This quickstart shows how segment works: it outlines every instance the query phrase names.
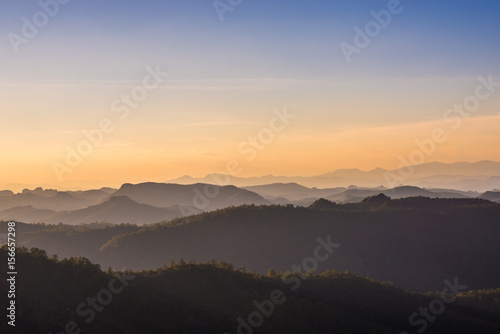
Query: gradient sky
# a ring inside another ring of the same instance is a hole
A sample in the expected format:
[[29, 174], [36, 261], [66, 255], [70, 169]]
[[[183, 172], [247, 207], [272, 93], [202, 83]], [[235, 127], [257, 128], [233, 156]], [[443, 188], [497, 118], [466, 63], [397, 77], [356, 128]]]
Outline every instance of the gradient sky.
[[[391, 22], [347, 63], [339, 45], [343, 42], [353, 44], [355, 26], [362, 28], [373, 19], [369, 12], [387, 9], [388, 1], [338, 1], [244, 0], [220, 19], [211, 1], [189, 1], [73, 0], [59, 8], [59, 12], [15, 53], [8, 39], [9, 32], [21, 35], [24, 16], [30, 21], [41, 8], [37, 1], [5, 0], [0, 5], [0, 137], [0, 187], [13, 189], [37, 185], [62, 189], [80, 187], [117, 186], [124, 182], [163, 181], [183, 175], [202, 176], [214, 172], [226, 172], [227, 161], [236, 160], [242, 169], [237, 176], [282, 175], [316, 175], [342, 168], [398, 168], [399, 156], [408, 157], [417, 147], [414, 141], [430, 138], [434, 128], [442, 128], [448, 139], [424, 160], [445, 162], [491, 160], [500, 161], [500, 87], [455, 129], [442, 118], [445, 111], [474, 93], [480, 76], [500, 81], [500, 1], [432, 0], [401, 0], [402, 12], [392, 16]], [[171, 75], [122, 121], [111, 110], [111, 102], [141, 83], [148, 65], [154, 68], [157, 64]], [[67, 146], [76, 147], [84, 138], [82, 131], [97, 128], [104, 117], [114, 121], [115, 130], [104, 135], [104, 141], [59, 181], [53, 169], [53, 162], [65, 163]], [[269, 125], [274, 110], [286, 108], [296, 118], [250, 161], [237, 148]]]

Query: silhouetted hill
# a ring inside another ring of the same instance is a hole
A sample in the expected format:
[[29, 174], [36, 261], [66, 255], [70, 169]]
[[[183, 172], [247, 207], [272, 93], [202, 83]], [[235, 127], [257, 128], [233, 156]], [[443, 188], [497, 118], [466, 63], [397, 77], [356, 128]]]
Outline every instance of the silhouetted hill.
[[367, 189], [349, 189], [336, 195], [325, 197], [331, 201], [345, 203], [351, 203], [360, 202], [365, 198], [369, 196], [373, 196], [381, 193], [394, 199], [398, 199], [408, 197], [412, 197], [421, 196], [433, 198], [465, 198], [466, 196], [460, 193], [446, 190], [422, 189], [418, 187], [410, 186], [395, 187], [397, 188], [383, 190]]
[[[52, 189], [44, 189], [39, 187], [32, 190], [24, 189], [21, 193], [15, 194], [11, 190], [0, 191], [0, 211], [16, 208], [14, 211], [19, 210], [23, 207], [32, 207], [33, 217], [29, 217], [34, 221], [39, 221], [35, 214], [37, 210], [50, 210], [56, 212], [76, 210], [100, 203], [116, 190], [109, 188], [104, 188], [97, 190], [75, 191], [59, 191]], [[7, 216], [0, 214], [0, 219], [18, 219]], [[30, 216], [28, 210], [25, 215]]]
[[14, 220], [35, 223], [39, 222], [48, 223], [56, 223], [63, 222], [66, 224], [81, 224], [97, 222], [106, 222], [114, 224], [126, 223], [139, 224], [149, 224], [182, 216], [182, 212], [188, 211], [198, 213], [203, 211], [191, 207], [187, 208], [178, 206], [173, 206], [169, 208], [160, 208], [145, 204], [141, 204], [134, 201], [125, 196], [118, 196], [110, 198], [105, 202], [82, 209], [70, 211], [56, 212], [49, 210], [41, 210], [32, 208], [31, 206], [14, 208], [0, 212], [0, 216], [5, 220]]
[[343, 207], [334, 202], [321, 198], [312, 203], [309, 207], [310, 208], [316, 210], [326, 210], [339, 209]]
[[[16, 304], [17, 308], [16, 327], [9, 327], [6, 320], [0, 323], [2, 333], [58, 333], [70, 328], [87, 333], [247, 333], [255, 331], [259, 333], [329, 333], [333, 331], [341, 333], [396, 333], [426, 329], [426, 333], [477, 333], [492, 334], [500, 331], [499, 289], [461, 293], [457, 296], [445, 295], [451, 301], [431, 323], [415, 312], [430, 305], [436, 298], [442, 298], [441, 293], [423, 295], [404, 292], [387, 284], [343, 273], [326, 272], [320, 275], [310, 274], [306, 276], [273, 274], [266, 277], [247, 273], [242, 269], [235, 271], [230, 263], [188, 264], [182, 261], [154, 271], [142, 272], [105, 272], [85, 258], [49, 259], [43, 250], [33, 248], [29, 251], [17, 248], [17, 264], [22, 275], [17, 276]], [[0, 270], [6, 272], [7, 254], [6, 248], [0, 248]], [[7, 280], [1, 280], [0, 285], [1, 291], [7, 291]], [[413, 313], [417, 315], [418, 323], [410, 323], [408, 319]], [[6, 298], [1, 298], [0, 307], [7, 309]], [[93, 296], [96, 308], [88, 305]], [[257, 324], [254, 329], [247, 324]], [[259, 322], [257, 312], [263, 318]], [[441, 290], [447, 286], [442, 282]]]
[[[500, 260], [500, 239], [499, 205], [482, 199], [434, 199], [419, 197], [391, 200], [381, 195], [356, 203], [339, 205], [321, 199], [308, 208], [288, 206], [241, 206], [174, 220], [125, 232], [120, 231], [118, 227], [107, 227], [106, 237], [80, 255], [86, 256], [106, 267], [111, 266], [115, 268], [151, 269], [181, 258], [205, 262], [212, 259], [230, 261], [236, 266], [244, 266], [249, 270], [265, 273], [271, 268], [279, 270], [289, 268], [302, 259], [309, 257], [317, 244], [317, 239], [331, 237], [332, 242], [341, 244], [332, 257], [319, 265], [319, 270], [333, 269], [348, 270], [358, 274], [370, 275], [376, 279], [393, 281], [396, 286], [420, 291], [436, 290], [444, 277], [458, 276], [473, 288], [484, 288], [500, 286], [500, 270], [497, 265]], [[53, 226], [34, 233], [24, 234], [20, 227], [18, 237], [19, 243], [28, 246], [45, 246], [49, 252], [66, 256], [74, 253], [62, 236], [70, 234], [83, 245], [87, 237], [77, 230], [56, 234]]]
[[368, 197], [363, 200], [360, 205], [365, 208], [377, 209], [382, 207], [391, 202], [391, 198], [381, 193], [380, 195]]
[[26, 206], [23, 206], [11, 208], [4, 210], [0, 211], [0, 218], [3, 220], [20, 221], [28, 223], [49, 222], [45, 220], [57, 214], [57, 212], [52, 210], [44, 209], [38, 209], [34, 208], [30, 205]]
[[[59, 213], [52, 217], [51, 220], [71, 224], [98, 222], [106, 222], [118, 224], [121, 223], [148, 224], [164, 220], [168, 220], [182, 216], [182, 212], [180, 206], [174, 206], [166, 208], [160, 208], [145, 204], [138, 203], [125, 196], [113, 196], [103, 203], [83, 209], [67, 212]], [[191, 207], [184, 209], [194, 212], [200, 213], [202, 211]]]
[[490, 191], [492, 192], [487, 192], [483, 194], [480, 196], [478, 197], [480, 198], [488, 200], [495, 202], [500, 202], [500, 192], [496, 192]]
[[14, 195], [14, 193], [10, 190], [3, 190], [1, 191], [0, 192], [0, 197], [9, 197]]
[[[218, 186], [206, 184], [181, 185], [176, 184], [152, 183], [144, 183], [140, 184], [125, 184], [111, 196], [126, 196], [139, 203], [143, 203], [162, 208], [177, 205], [181, 205], [195, 207], [201, 210], [206, 211], [246, 204], [264, 205], [265, 204], [271, 204], [261, 196], [253, 192], [233, 186]], [[188, 212], [192, 214], [197, 212]]]
[[[443, 194], [450, 194], [449, 198], [476, 198], [481, 194], [480, 192], [472, 191], [463, 191], [454, 189], [446, 188], [426, 188], [426, 190], [434, 193]], [[457, 195], [455, 194], [461, 195], [463, 196], [457, 196], [453, 197], [453, 195]]]
[[365, 180], [380, 179], [380, 180], [384, 179], [387, 170], [381, 168], [377, 168], [372, 170], [367, 171], [363, 171], [356, 168], [351, 169], [340, 169], [333, 172], [327, 173], [320, 176], [327, 177], [338, 177], [346, 179], [355, 180]]
[[95, 203], [99, 203], [106, 199], [108, 196], [116, 191], [116, 189], [108, 188], [102, 188], [100, 189], [91, 190], [83, 191], [69, 191], [68, 193], [72, 195], [73, 197], [77, 198], [81, 198], [89, 201]]
[[[241, 187], [246, 187], [280, 183], [297, 183], [306, 187], [330, 188], [345, 187], [354, 184], [360, 187], [373, 187], [384, 186], [388, 188], [401, 184], [430, 188], [445, 188], [458, 189], [464, 191], [472, 191], [484, 192], [500, 187], [500, 162], [486, 161], [480, 161], [473, 163], [466, 162], [450, 163], [444, 163], [434, 162], [411, 166], [411, 171], [407, 168], [390, 170], [379, 168], [367, 171], [356, 169], [342, 169], [316, 176], [307, 177], [299, 176], [292, 177], [288, 176], [276, 176], [270, 175], [259, 177], [251, 177], [247, 178], [224, 175], [208, 175], [202, 178], [195, 178], [186, 176], [168, 181], [183, 184], [191, 184], [196, 182], [211, 183], [217, 183], [221, 180], [229, 184]], [[391, 179], [400, 178], [394, 185], [386, 180], [389, 174]]]
[[269, 200], [275, 201], [276, 199], [283, 198], [287, 199], [289, 201], [296, 201], [308, 198], [319, 198], [337, 194], [347, 189], [343, 188], [343, 187], [326, 189], [308, 188], [295, 183], [276, 183], [274, 184], [247, 187], [243, 188], [252, 191], [260, 195]]
[[364, 198], [375, 195], [381, 193], [381, 190], [363, 189], [349, 189], [341, 193], [331, 196], [325, 198], [331, 201], [342, 203], [354, 203], [361, 202]]
[[358, 274], [367, 274], [379, 280], [390, 280], [400, 287], [416, 290], [435, 290], [442, 277], [459, 276], [473, 288], [482, 288], [500, 286], [500, 268], [495, 264], [500, 262], [500, 220], [500, 209], [498, 205], [484, 200], [407, 198], [389, 201], [379, 207], [365, 203], [349, 204], [333, 210], [271, 206], [263, 207], [243, 206], [176, 220], [169, 223], [145, 228], [137, 233], [117, 236], [102, 247], [102, 263], [116, 267], [127, 266], [137, 269], [153, 268], [183, 257], [202, 262], [212, 259], [225, 260], [265, 274], [269, 268], [287, 269], [300, 259], [308, 257], [314, 249], [317, 238], [330, 236], [334, 242], [342, 244], [331, 259], [320, 265], [320, 271], [334, 268], [342, 271], [347, 269]]
[[316, 205], [321, 202], [321, 208], [323, 210], [330, 210], [335, 209], [343, 211], [357, 211], [376, 208], [385, 210], [390, 212], [396, 210], [424, 211], [428, 212], [445, 210], [449, 211], [455, 208], [488, 208], [495, 207], [496, 204], [484, 199], [471, 199], [467, 198], [461, 199], [441, 199], [424, 197], [420, 196], [416, 197], [408, 197], [392, 200], [387, 196], [381, 193], [379, 195], [371, 196], [364, 199], [360, 202], [339, 204], [323, 199], [321, 199], [312, 204], [310, 207], [320, 208]]
[[75, 198], [70, 193], [64, 192], [54, 192], [49, 195], [28, 191], [30, 192], [25, 192], [8, 196], [4, 196], [0, 197], [0, 210], [4, 210], [16, 207], [29, 206], [39, 209], [46, 209], [55, 211], [79, 209], [95, 203], [83, 198]]
[[[16, 194], [6, 190], [0, 197], [0, 219], [21, 221], [33, 223], [41, 222], [50, 223], [87, 223], [104, 221], [114, 223], [135, 223], [139, 224], [150, 223], [191, 215], [206, 211], [245, 204], [272, 204], [259, 195], [250, 191], [230, 186], [221, 187], [204, 184], [185, 185], [150, 183], [144, 183], [139, 185], [125, 184], [117, 191], [110, 188], [104, 188], [97, 190], [62, 192], [50, 189], [37, 188], [33, 190], [25, 189], [22, 193]], [[128, 202], [125, 198], [132, 198]]]
[[[500, 286], [500, 276], [495, 261], [500, 260], [498, 205], [482, 199], [436, 199], [417, 197], [390, 200], [380, 193], [357, 203], [339, 205], [322, 199], [312, 204], [309, 208], [272, 206], [266, 207], [242, 206], [175, 220], [165, 223], [124, 231], [120, 228], [107, 227], [103, 237], [91, 242], [87, 239], [96, 235], [96, 231], [83, 233], [81, 229], [55, 225], [47, 226], [36, 231], [24, 232], [24, 226], [17, 231], [19, 244], [41, 247], [63, 256], [84, 255], [103, 265], [118, 268], [124, 266], [136, 269], [151, 269], [182, 257], [203, 261], [214, 259], [230, 261], [265, 274], [269, 268], [284, 269], [292, 265], [297, 258], [306, 258], [314, 246], [316, 238], [330, 236], [342, 246], [334, 260], [321, 264], [321, 269], [349, 270], [359, 274], [369, 274], [380, 280], [392, 280], [397, 286], [418, 290], [434, 289], [440, 276], [457, 275], [466, 279], [475, 288]], [[180, 210], [159, 208], [137, 203], [125, 197], [113, 197], [102, 204], [57, 216], [54, 222], [103, 221], [121, 214], [120, 220], [141, 223], [160, 220], [168, 213], [180, 215]], [[414, 190], [410, 187], [402, 187], [400, 193]], [[72, 246], [81, 249], [82, 253], [75, 252]], [[93, 247], [79, 247], [90, 243]], [[353, 191], [367, 191], [358, 189], [349, 189]]]

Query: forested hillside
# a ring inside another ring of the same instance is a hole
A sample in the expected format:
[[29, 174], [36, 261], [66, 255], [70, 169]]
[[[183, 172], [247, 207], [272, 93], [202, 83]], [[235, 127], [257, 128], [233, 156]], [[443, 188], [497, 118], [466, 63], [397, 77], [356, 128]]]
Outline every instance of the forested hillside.
[[136, 270], [154, 269], [181, 259], [203, 262], [214, 260], [231, 262], [236, 266], [266, 274], [269, 269], [288, 270], [295, 265], [308, 269], [303, 260], [312, 255], [318, 245], [318, 238], [340, 244], [329, 258], [311, 267], [318, 272], [330, 269], [348, 270], [359, 275], [369, 275], [378, 280], [391, 281], [398, 287], [419, 291], [439, 290], [443, 280], [458, 276], [471, 288], [480, 289], [500, 286], [500, 242], [500, 205], [485, 200], [475, 199], [444, 199], [412, 198], [392, 200], [382, 194], [357, 203], [340, 205], [320, 199], [308, 208], [288, 206], [244, 206], [229, 208], [144, 227], [121, 225], [97, 229], [56, 225], [18, 225], [19, 243], [28, 247], [39, 247], [63, 257], [84, 256], [103, 266], [118, 269], [124, 267]]
[[[21, 333], [40, 334], [65, 332], [65, 328], [90, 334], [137, 333], [236, 333], [240, 325], [242, 333], [322, 333], [387, 333], [413, 332], [425, 328], [427, 333], [497, 333], [500, 329], [500, 290], [472, 291], [455, 296], [451, 293], [444, 295], [450, 302], [445, 305], [445, 310], [430, 322], [416, 313], [421, 308], [428, 307], [440, 294], [411, 294], [395, 288], [387, 283], [381, 283], [347, 273], [326, 272], [320, 275], [280, 275], [272, 271], [266, 276], [248, 273], [243, 268], [235, 269], [230, 263], [187, 264], [183, 261], [153, 271], [139, 272], [102, 272], [100, 267], [83, 258], [57, 259], [48, 257], [43, 250], [17, 248], [19, 273], [17, 283], [17, 326], [9, 329], [9, 333]], [[0, 248], [0, 270], [5, 272], [7, 255], [6, 248]], [[5, 333], [7, 323], [1, 321], [0, 332]], [[5, 299], [0, 299], [0, 307], [6, 310]], [[3, 279], [0, 283], [2, 291], [8, 287]], [[409, 321], [410, 316], [415, 317], [412, 325]]]

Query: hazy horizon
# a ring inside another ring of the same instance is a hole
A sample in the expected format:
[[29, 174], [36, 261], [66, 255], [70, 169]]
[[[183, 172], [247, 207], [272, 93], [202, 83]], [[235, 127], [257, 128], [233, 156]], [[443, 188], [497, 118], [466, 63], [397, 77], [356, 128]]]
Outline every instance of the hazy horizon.
[[[75, 183], [70, 185], [66, 182], [66, 186], [57, 183], [53, 184], [22, 184], [10, 183], [0, 184], [0, 190], [9, 190], [19, 193], [25, 189], [32, 190], [36, 188], [51, 189], [55, 189], [59, 191], [71, 191], [90, 190], [104, 188], [112, 188], [117, 189], [124, 184], [157, 183], [164, 183], [187, 184], [204, 183], [222, 186], [223, 185], [234, 185], [240, 187], [241, 180], [250, 180], [244, 186], [267, 185], [275, 183], [295, 183], [307, 187], [323, 188], [356, 186], [370, 188], [375, 188], [381, 186], [387, 188], [391, 188], [395, 186], [384, 178], [379, 184], [373, 184], [367, 185], [355, 179], [346, 179], [345, 182], [337, 185], [330, 185], [326, 182], [312, 185], [305, 180], [317, 177], [324, 177], [325, 175], [352, 171], [363, 173], [382, 171], [391, 173], [396, 171], [396, 174], [388, 174], [397, 176], [397, 169], [390, 170], [379, 167], [373, 169], [365, 170], [354, 167], [326, 171], [323, 173], [311, 175], [276, 175], [270, 174], [246, 176], [229, 174], [224, 171], [220, 173], [213, 173], [197, 175], [190, 175], [186, 174], [176, 177], [168, 179], [163, 178], [153, 179], [139, 179], [118, 181], [114, 183], [103, 181], [89, 182], [84, 185]], [[434, 161], [419, 165], [412, 165], [400, 167], [403, 170], [410, 168], [415, 168], [415, 170], [405, 177], [401, 176], [401, 182], [399, 186], [404, 185], [415, 186], [425, 188], [446, 188], [467, 191], [483, 191], [478, 189], [458, 187], [451, 183], [449, 185], [423, 186], [414, 182], [420, 178], [415, 177], [415, 171], [424, 166], [439, 165], [449, 166], [458, 164], [468, 166], [463, 168], [463, 175], [455, 171], [449, 175], [443, 174], [439, 174], [439, 169], [433, 173], [427, 172], [426, 176], [459, 176], [472, 177], [479, 180], [494, 176], [498, 176], [498, 172], [493, 171], [480, 173], [467, 171], [467, 167], [483, 164], [498, 164], [500, 167], [500, 162], [485, 160], [481, 161], [471, 162], [462, 161], [454, 163], [445, 163]], [[488, 190], [492, 190], [499, 189], [500, 185], [492, 184]], [[229, 176], [229, 178], [223, 178], [213, 177], [214, 175]], [[194, 182], [187, 182], [182, 179], [186, 179]]]

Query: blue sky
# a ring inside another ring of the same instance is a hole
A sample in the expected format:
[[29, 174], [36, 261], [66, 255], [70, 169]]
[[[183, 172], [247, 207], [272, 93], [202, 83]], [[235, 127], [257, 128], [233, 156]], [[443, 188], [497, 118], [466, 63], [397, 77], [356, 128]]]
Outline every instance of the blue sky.
[[[412, 127], [411, 136], [425, 136], [427, 122], [441, 122], [444, 110], [474, 91], [478, 76], [500, 75], [500, 1], [401, 0], [402, 12], [393, 16], [389, 25], [347, 63], [340, 47], [341, 42], [353, 43], [355, 26], [363, 29], [373, 18], [369, 12], [387, 9], [388, 1], [302, 1], [244, 0], [220, 20], [211, 1], [189, 1], [73, 0], [59, 8], [59, 13], [15, 54], [9, 42], [8, 33], [21, 33], [24, 16], [30, 20], [41, 9], [38, 1], [7, 1], [0, 3], [0, 96], [4, 155], [26, 157], [36, 151], [45, 154], [37, 162], [45, 172], [43, 179], [51, 181], [50, 161], [63, 158], [65, 145], [78, 143], [81, 130], [91, 128], [109, 112], [109, 103], [143, 78], [145, 67], [159, 64], [171, 74], [158, 93], [148, 98], [136, 114], [107, 139], [110, 147], [132, 146], [134, 150], [114, 149], [95, 151], [124, 163], [128, 154], [140, 155], [153, 149], [163, 154], [156, 157], [163, 179], [191, 173], [204, 175], [221, 166], [245, 137], [265, 125], [273, 108], [286, 106], [301, 119], [287, 130], [288, 146], [276, 145], [263, 152], [262, 161], [244, 169], [249, 176], [270, 173], [299, 175], [327, 172], [339, 168], [395, 168], [395, 156], [413, 146], [413, 139], [385, 138], [378, 145], [388, 147], [379, 157], [349, 159], [350, 148], [341, 133], [359, 133], [359, 145], [368, 151], [373, 139], [362, 135], [380, 127]], [[500, 159], [497, 150], [455, 154], [464, 142], [451, 142], [433, 160], [451, 161], [456, 160]], [[295, 169], [286, 166], [296, 163], [293, 157], [273, 158], [280, 152], [298, 150], [297, 141], [304, 153], [315, 152], [315, 156]], [[500, 101], [497, 94], [482, 105], [472, 117], [498, 116]], [[315, 160], [333, 147], [339, 152], [335, 159]], [[101, 163], [96, 154], [91, 160], [96, 171]], [[177, 168], [164, 168], [175, 161], [183, 161]], [[395, 142], [405, 143], [407, 149], [388, 145]], [[456, 137], [465, 138], [476, 134], [472, 132]], [[76, 173], [74, 179], [91, 177]], [[484, 124], [497, 124], [484, 119]]]
[[[355, 65], [347, 67], [338, 46], [341, 41], [351, 42], [354, 36], [353, 27], [361, 27], [372, 19], [369, 12], [387, 8], [387, 1], [271, 1], [245, 0], [231, 12], [226, 12], [224, 22], [220, 21], [210, 1], [91, 1], [71, 0], [29, 45], [23, 46], [21, 55], [13, 55], [6, 39], [2, 39], [1, 59], [8, 69], [3, 74], [9, 78], [24, 78], [18, 71], [25, 66], [33, 70], [30, 75], [44, 79], [55, 78], [76, 79], [90, 77], [97, 79], [119, 79], [121, 66], [129, 66], [146, 61], [164, 61], [179, 72], [179, 78], [257, 78], [266, 77], [289, 78], [383, 77], [444, 76], [474, 76], [478, 73], [491, 70], [499, 61], [500, 17], [500, 3], [496, 1], [462, 1], [402, 0], [403, 12], [393, 18], [391, 23], [355, 61]], [[28, 17], [40, 9], [36, 1], [3, 1], [1, 10], [1, 32], [20, 31], [22, 15]], [[48, 61], [49, 74], [36, 66], [40, 60]], [[107, 65], [108, 70], [102, 70], [96, 62], [111, 61]], [[84, 74], [74, 70], [76, 62]]]

